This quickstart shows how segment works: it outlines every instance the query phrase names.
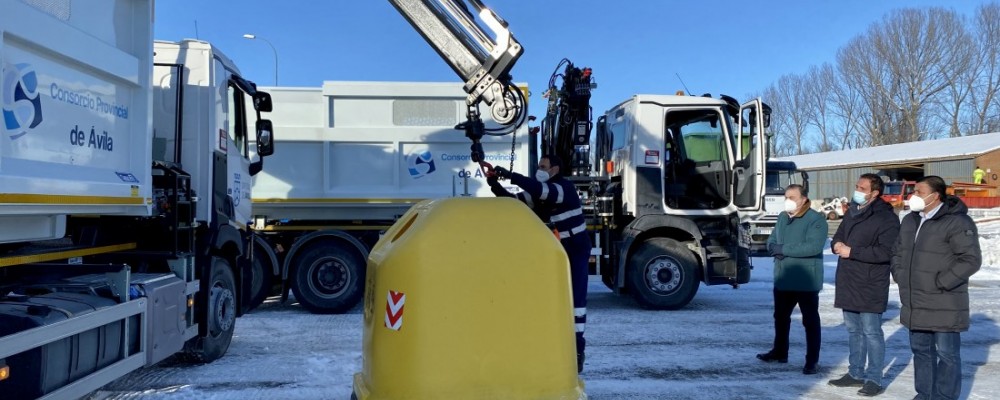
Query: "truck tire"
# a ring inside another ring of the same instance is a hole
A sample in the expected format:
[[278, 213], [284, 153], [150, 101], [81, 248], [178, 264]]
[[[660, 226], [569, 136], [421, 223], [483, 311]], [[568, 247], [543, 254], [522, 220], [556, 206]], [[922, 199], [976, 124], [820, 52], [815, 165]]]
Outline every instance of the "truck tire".
[[200, 323], [206, 323], [207, 335], [194, 339], [199, 342], [194, 348], [190, 355], [198, 362], [211, 362], [223, 356], [227, 351], [233, 335], [236, 317], [236, 296], [234, 275], [229, 261], [221, 257], [213, 257], [211, 271], [209, 277], [207, 306], [201, 311], [204, 318], [199, 318]]
[[697, 292], [700, 284], [697, 269], [698, 264], [692, 252], [676, 240], [665, 238], [650, 238], [643, 242], [629, 261], [629, 277], [630, 291], [635, 299], [642, 307], [650, 309], [667, 310], [679, 309], [688, 304]]
[[266, 254], [255, 247], [253, 261], [249, 270], [250, 275], [249, 290], [249, 302], [247, 310], [248, 312], [258, 307], [270, 294], [272, 288], [273, 276], [273, 269]]
[[296, 265], [292, 281], [292, 287], [295, 297], [302, 306], [311, 312], [319, 314], [342, 313], [354, 307], [362, 298], [366, 266], [362, 257], [348, 245], [340, 242], [327, 240], [313, 242], [301, 250], [301, 255], [296, 256]]

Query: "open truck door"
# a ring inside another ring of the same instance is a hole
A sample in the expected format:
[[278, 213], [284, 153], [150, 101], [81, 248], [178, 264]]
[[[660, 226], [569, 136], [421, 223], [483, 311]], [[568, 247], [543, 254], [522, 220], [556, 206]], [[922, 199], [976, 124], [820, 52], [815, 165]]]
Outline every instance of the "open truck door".
[[769, 124], [770, 108], [758, 98], [742, 105], [741, 106], [736, 128], [736, 145], [733, 169], [734, 179], [733, 202], [740, 211], [760, 211], [762, 204], [762, 196], [764, 188], [764, 179], [766, 175], [766, 156], [765, 152], [767, 144], [765, 132]]

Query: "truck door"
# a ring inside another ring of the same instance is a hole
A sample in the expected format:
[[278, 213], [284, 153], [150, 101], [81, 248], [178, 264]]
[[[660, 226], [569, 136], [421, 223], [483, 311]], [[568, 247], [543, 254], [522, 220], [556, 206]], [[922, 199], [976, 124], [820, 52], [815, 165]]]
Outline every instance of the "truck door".
[[742, 105], [736, 129], [737, 133], [734, 152], [733, 179], [733, 202], [740, 211], [759, 211], [761, 207], [766, 169], [765, 148], [766, 144], [765, 132], [766, 128], [762, 102], [759, 98]]
[[247, 119], [247, 110], [246, 105], [249, 96], [234, 83], [229, 81], [227, 99], [229, 105], [227, 118], [228, 122], [227, 154], [228, 173], [227, 192], [232, 199], [235, 211], [235, 222], [241, 225], [246, 224], [251, 218], [251, 204], [250, 195], [252, 182], [249, 173], [249, 153]]

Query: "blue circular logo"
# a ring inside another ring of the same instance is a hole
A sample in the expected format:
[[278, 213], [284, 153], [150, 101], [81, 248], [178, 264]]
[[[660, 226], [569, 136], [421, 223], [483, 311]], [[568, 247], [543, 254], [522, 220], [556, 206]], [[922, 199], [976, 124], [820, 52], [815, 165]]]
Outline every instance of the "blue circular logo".
[[434, 172], [436, 169], [432, 154], [428, 151], [424, 151], [419, 153], [411, 153], [407, 158], [408, 172], [412, 178], [417, 179]]
[[5, 127], [12, 141], [26, 134], [28, 130], [37, 127], [42, 121], [42, 112], [36, 72], [30, 65], [21, 63], [15, 65], [5, 64], [2, 71], [2, 113]]

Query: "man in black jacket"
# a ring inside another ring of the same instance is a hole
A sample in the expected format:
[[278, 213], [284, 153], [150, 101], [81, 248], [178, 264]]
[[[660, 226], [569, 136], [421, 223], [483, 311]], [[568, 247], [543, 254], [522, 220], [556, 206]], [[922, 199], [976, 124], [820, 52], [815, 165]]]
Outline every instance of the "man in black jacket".
[[909, 329], [914, 365], [914, 381], [917, 399], [957, 399], [961, 392], [960, 332], [969, 330], [970, 320], [968, 284], [970, 278], [981, 266], [982, 258], [976, 225], [967, 213], [968, 209], [960, 199], [947, 195], [944, 179], [936, 176], [927, 176], [918, 181], [908, 205], [913, 212], [903, 219], [891, 264], [892, 277], [898, 283], [902, 307], [900, 317], [901, 323]]
[[887, 307], [892, 249], [896, 242], [899, 232], [899, 221], [891, 206], [880, 198], [885, 183], [876, 174], [864, 174], [858, 180], [850, 209], [831, 240], [833, 253], [839, 256], [836, 277], [835, 307], [843, 310], [844, 322], [849, 334], [849, 371], [843, 377], [828, 381], [831, 386], [846, 387], [860, 387], [858, 394], [866, 396], [874, 396], [883, 392], [882, 375], [884, 364], [885, 344], [881, 318]]

